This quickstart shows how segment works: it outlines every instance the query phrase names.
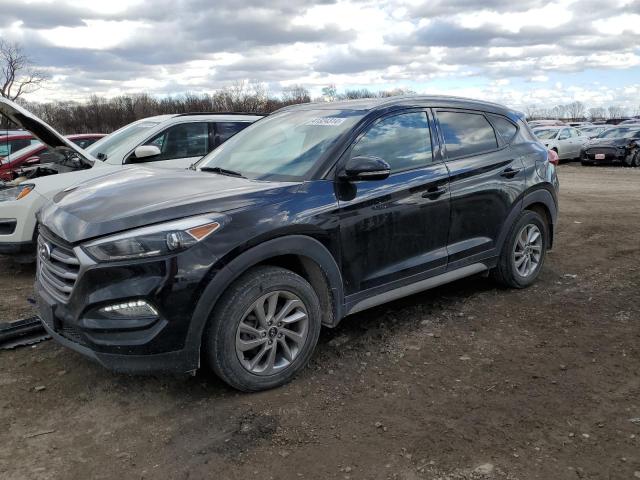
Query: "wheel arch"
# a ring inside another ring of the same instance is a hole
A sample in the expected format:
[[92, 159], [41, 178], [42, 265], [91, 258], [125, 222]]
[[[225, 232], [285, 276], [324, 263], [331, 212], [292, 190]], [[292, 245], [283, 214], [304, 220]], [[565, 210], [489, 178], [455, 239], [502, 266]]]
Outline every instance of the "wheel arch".
[[260, 265], [272, 265], [289, 269], [300, 275], [310, 283], [320, 298], [323, 315], [322, 321], [325, 326], [335, 326], [343, 316], [344, 293], [341, 273], [333, 256], [327, 248], [315, 238], [304, 235], [289, 235], [268, 240], [251, 248], [239, 255], [219, 270], [205, 288], [196, 305], [185, 345], [198, 357], [193, 360], [199, 362], [203, 331], [212, 311], [229, 284], [251, 268]]
[[546, 220], [549, 229], [548, 248], [552, 249], [555, 230], [555, 225], [557, 218], [557, 205], [555, 197], [547, 187], [543, 186], [539, 186], [524, 193], [522, 196], [514, 205], [502, 227], [497, 244], [497, 251], [501, 252], [508, 233], [510, 229], [517, 219], [519, 214], [524, 210], [530, 210], [540, 214]]

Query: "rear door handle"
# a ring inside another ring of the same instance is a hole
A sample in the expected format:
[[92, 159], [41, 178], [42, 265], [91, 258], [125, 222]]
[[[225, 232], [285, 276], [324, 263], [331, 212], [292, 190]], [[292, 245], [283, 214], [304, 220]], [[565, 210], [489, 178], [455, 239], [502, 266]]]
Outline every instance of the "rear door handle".
[[509, 167], [506, 169], [500, 174], [502, 177], [509, 178], [509, 179], [515, 177], [521, 170], [522, 169]]
[[447, 192], [447, 187], [446, 185], [443, 185], [439, 186], [434, 186], [430, 188], [425, 192], [422, 194], [422, 198], [426, 198], [434, 200], [438, 198]]

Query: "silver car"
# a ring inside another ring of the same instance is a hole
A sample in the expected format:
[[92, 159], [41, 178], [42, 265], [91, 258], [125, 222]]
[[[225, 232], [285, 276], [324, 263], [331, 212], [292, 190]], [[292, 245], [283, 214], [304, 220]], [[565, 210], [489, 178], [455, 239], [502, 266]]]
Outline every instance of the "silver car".
[[598, 126], [590, 126], [580, 127], [579, 129], [582, 134], [590, 138], [594, 138], [596, 137], [607, 129], [612, 128], [608, 125], [600, 125]]
[[575, 159], [580, 157], [582, 147], [590, 138], [577, 129], [572, 127], [541, 127], [532, 130], [533, 132], [542, 143], [550, 150], [556, 151], [560, 160], [566, 160]]

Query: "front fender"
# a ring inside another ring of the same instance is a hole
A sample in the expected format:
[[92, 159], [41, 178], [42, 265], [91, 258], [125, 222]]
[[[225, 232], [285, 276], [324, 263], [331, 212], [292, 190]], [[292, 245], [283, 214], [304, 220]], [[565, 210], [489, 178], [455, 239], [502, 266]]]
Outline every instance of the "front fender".
[[318, 264], [326, 275], [333, 298], [333, 314], [336, 321], [343, 317], [344, 294], [341, 274], [335, 259], [326, 247], [317, 240], [311, 237], [302, 235], [290, 235], [269, 240], [247, 250], [219, 269], [205, 288], [195, 308], [187, 336], [186, 347], [191, 353], [191, 358], [194, 369], [198, 368], [202, 336], [207, 322], [216, 303], [229, 284], [253, 266], [271, 258], [283, 255], [296, 255], [308, 258]]

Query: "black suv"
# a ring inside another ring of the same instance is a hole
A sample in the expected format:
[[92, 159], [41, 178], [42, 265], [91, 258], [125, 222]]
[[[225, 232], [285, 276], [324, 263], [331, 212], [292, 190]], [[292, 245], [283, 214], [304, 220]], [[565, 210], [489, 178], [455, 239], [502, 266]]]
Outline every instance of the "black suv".
[[347, 315], [472, 274], [491, 272], [502, 283], [515, 288], [527, 287], [536, 279], [552, 244], [557, 214], [557, 176], [544, 147], [535, 139], [520, 114], [495, 104], [457, 98], [411, 96], [286, 107], [248, 127], [186, 171], [178, 173], [137, 167], [117, 172], [61, 193], [40, 212], [39, 259], [36, 288], [40, 313], [47, 331], [58, 341], [114, 370], [130, 372], [166, 371], [187, 372], [198, 370], [202, 357], [225, 382], [244, 391], [260, 390], [284, 384], [310, 360], [322, 325], [333, 327]]

